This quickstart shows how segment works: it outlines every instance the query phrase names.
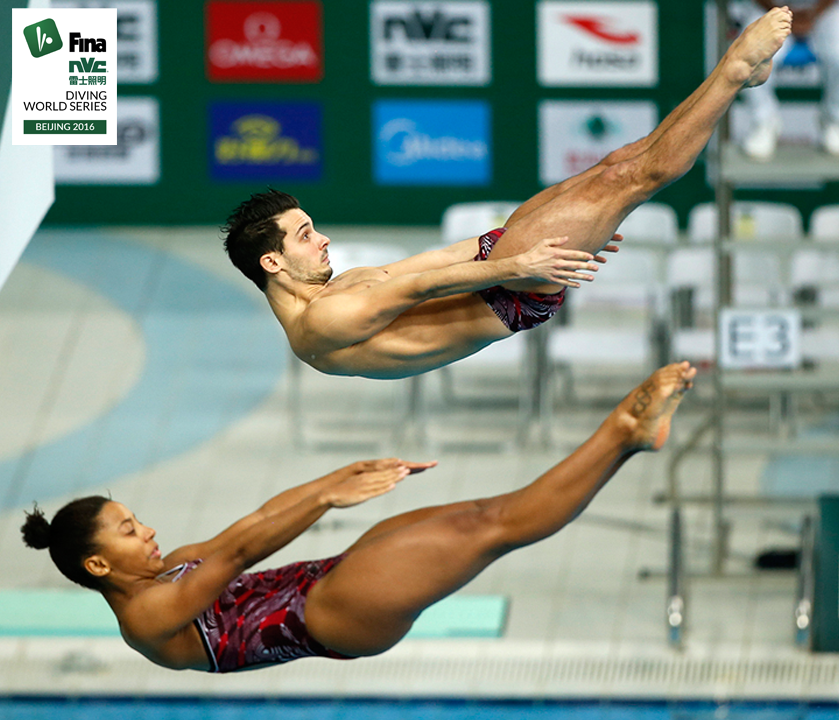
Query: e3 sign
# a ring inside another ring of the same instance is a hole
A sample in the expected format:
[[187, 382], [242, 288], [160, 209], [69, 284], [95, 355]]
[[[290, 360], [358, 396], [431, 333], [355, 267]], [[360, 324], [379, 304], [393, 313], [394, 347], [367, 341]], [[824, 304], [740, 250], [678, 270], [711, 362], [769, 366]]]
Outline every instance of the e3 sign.
[[720, 333], [721, 341], [720, 362], [723, 367], [731, 369], [779, 368], [794, 368], [801, 364], [801, 314], [795, 310], [742, 310], [724, 309], [720, 315]]

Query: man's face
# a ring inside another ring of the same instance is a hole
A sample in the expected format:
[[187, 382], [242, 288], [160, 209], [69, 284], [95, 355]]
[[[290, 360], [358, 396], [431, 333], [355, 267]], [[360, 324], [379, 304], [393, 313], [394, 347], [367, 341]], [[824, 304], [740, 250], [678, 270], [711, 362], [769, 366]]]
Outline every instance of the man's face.
[[283, 243], [284, 248], [282, 256], [287, 273], [294, 280], [311, 284], [325, 284], [330, 278], [333, 272], [329, 262], [327, 247], [330, 241], [328, 237], [315, 231], [311, 218], [303, 211], [295, 208], [284, 213], [278, 220], [279, 227], [286, 233]]

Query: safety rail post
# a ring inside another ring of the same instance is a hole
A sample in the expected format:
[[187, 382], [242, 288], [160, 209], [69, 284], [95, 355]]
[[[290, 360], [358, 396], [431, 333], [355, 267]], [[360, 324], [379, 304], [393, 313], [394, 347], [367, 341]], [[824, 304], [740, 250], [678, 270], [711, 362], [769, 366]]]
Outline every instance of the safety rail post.
[[[720, 334], [720, 317], [722, 308], [731, 305], [731, 258], [725, 247], [731, 235], [731, 221], [732, 187], [724, 178], [722, 171], [724, 146], [729, 137], [729, 116], [727, 112], [719, 124], [717, 142], [715, 148], [715, 188], [718, 222], [718, 229], [714, 243], [717, 275], [716, 290], [714, 297], [713, 315], [715, 343], [715, 360], [713, 364], [713, 400], [712, 411], [713, 423], [712, 472], [713, 484], [712, 491], [714, 499], [712, 508], [714, 533], [711, 560], [711, 575], [722, 576], [727, 552], [727, 526], [724, 514], [724, 423], [725, 401], [720, 360], [721, 339]], [[725, 51], [727, 44], [728, 0], [717, 0], [717, 40], [721, 56]]]
[[800, 648], [808, 650], [812, 648], [812, 632], [813, 610], [815, 591], [815, 565], [814, 561], [815, 547], [815, 523], [810, 515], [803, 517], [801, 532], [801, 544], [796, 602], [794, 613], [794, 630], [795, 644]]
[[678, 505], [672, 509], [670, 523], [670, 554], [668, 572], [666, 613], [666, 627], [669, 646], [679, 649], [683, 647], [686, 616], [686, 595], [682, 530], [680, 509]]

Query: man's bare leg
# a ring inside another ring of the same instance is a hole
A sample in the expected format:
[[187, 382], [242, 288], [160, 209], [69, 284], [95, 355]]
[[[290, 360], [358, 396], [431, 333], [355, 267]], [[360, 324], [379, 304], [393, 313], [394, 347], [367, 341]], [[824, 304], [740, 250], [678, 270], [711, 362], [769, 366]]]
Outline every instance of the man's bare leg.
[[[716, 125], [730, 106], [740, 89], [765, 82], [771, 70], [771, 60], [791, 30], [791, 12], [786, 8], [775, 8], [747, 28], [733, 43], [715, 70], [696, 93], [668, 117], [659, 129], [646, 138], [617, 152], [627, 156], [639, 149], [638, 154], [612, 164], [602, 163], [573, 180], [547, 189], [523, 205], [510, 219], [507, 232], [496, 244], [491, 256], [496, 258], [512, 256], [527, 250], [536, 238], [568, 236], [570, 240], [566, 247], [596, 254], [606, 245], [623, 219], [634, 209], [661, 189], [684, 175], [693, 165], [713, 133]], [[543, 292], [556, 292], [561, 288], [551, 285], [536, 285], [523, 281], [504, 285], [510, 289]]]
[[312, 589], [308, 597], [306, 612], [307, 628], [317, 640], [328, 647], [352, 655], [371, 655], [388, 649], [402, 638], [422, 610], [464, 585], [496, 559], [514, 549], [529, 545], [556, 533], [582, 511], [596, 493], [634, 453], [661, 448], [669, 435], [671, 419], [685, 391], [690, 387], [696, 371], [686, 362], [662, 368], [624, 399], [589, 440], [568, 457], [526, 487], [507, 494], [468, 503], [457, 503], [457, 512], [435, 512], [420, 520], [394, 526], [352, 549], [344, 560]]
[[723, 62], [720, 62], [697, 89], [665, 117], [650, 134], [611, 152], [598, 163], [585, 171], [543, 190], [523, 203], [510, 217], [505, 225], [507, 227], [563, 192], [593, 175], [599, 174], [609, 167], [633, 159], [647, 150], [668, 129], [682, 118], [704, 94], [721, 72]]

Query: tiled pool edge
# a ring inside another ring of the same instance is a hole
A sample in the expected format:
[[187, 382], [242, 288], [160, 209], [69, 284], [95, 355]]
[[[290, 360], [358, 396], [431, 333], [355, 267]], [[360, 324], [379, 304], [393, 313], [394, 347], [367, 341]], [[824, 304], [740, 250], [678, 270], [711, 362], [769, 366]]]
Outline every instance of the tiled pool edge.
[[839, 699], [839, 655], [781, 651], [772, 646], [745, 648], [740, 646], [694, 647], [683, 653], [624, 644], [616, 649], [604, 644], [554, 643], [495, 640], [410, 640], [380, 657], [344, 662], [309, 658], [281, 667], [222, 677], [193, 672], [172, 672], [155, 667], [115, 639], [0, 639], [0, 693], [8, 695], [110, 695], [246, 697], [380, 697], [597, 698], [834, 701]]

